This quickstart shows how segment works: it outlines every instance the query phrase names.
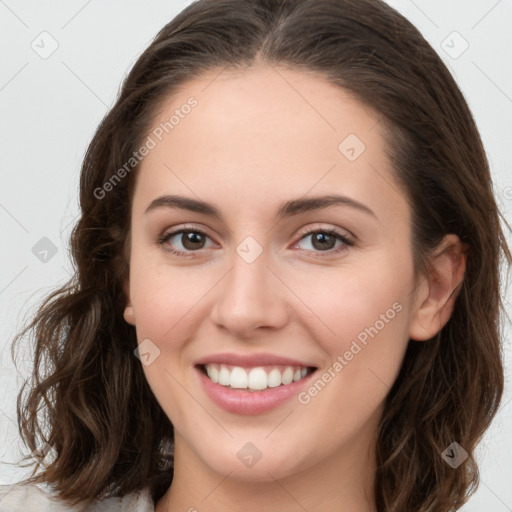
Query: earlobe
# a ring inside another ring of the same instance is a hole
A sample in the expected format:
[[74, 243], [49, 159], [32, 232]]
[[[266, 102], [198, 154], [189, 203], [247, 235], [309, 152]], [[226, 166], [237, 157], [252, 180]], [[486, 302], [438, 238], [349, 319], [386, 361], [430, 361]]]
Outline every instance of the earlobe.
[[124, 284], [124, 290], [127, 303], [126, 304], [123, 315], [126, 322], [132, 325], [135, 325], [135, 316], [132, 304], [130, 298], [130, 290], [129, 281], [127, 280]]
[[124, 318], [126, 322], [132, 325], [135, 325], [135, 317], [134, 313], [133, 308], [130, 304], [125, 307], [124, 314]]
[[[467, 244], [463, 244], [455, 234], [450, 234], [445, 236], [431, 262], [431, 269], [428, 277], [422, 282], [420, 291], [417, 295], [420, 299], [416, 305], [411, 322], [409, 336], [413, 340], [422, 341], [430, 339], [436, 335], [441, 330], [451, 317], [457, 297], [461, 289], [466, 267], [467, 249]], [[420, 293], [422, 288], [425, 293]]]

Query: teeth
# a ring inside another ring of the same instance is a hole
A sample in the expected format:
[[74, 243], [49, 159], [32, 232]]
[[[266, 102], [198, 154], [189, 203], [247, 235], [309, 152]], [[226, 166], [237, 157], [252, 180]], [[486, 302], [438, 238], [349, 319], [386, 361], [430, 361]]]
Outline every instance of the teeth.
[[293, 380], [294, 372], [292, 368], [291, 367], [287, 367], [283, 373], [282, 375], [282, 379], [281, 380], [283, 385], [287, 385], [291, 383]]
[[277, 369], [272, 369], [267, 376], [267, 384], [269, 388], [277, 387], [281, 385], [281, 372]]
[[215, 366], [210, 365], [205, 369], [207, 369], [207, 373], [209, 378], [215, 383], [218, 383], [219, 379], [219, 372]]
[[267, 376], [265, 370], [262, 368], [253, 368], [250, 372], [248, 378], [248, 385], [249, 389], [257, 390], [261, 390], [266, 389], [268, 385], [267, 380]]
[[[221, 366], [220, 373], [219, 371], [218, 383], [225, 386], [229, 386], [230, 384], [230, 372], [225, 366]], [[209, 366], [211, 365], [206, 365]]]
[[281, 385], [287, 385], [300, 380], [308, 374], [308, 370], [304, 367], [300, 368], [288, 366], [282, 371], [277, 368], [273, 368], [268, 372], [262, 367], [256, 367], [249, 370], [237, 366], [229, 368], [224, 365], [210, 364], [205, 366], [207, 374], [212, 382], [236, 389], [246, 389], [259, 391], [280, 386]]
[[234, 367], [231, 372], [230, 377], [230, 384], [232, 388], [242, 389], [246, 389], [248, 386], [248, 376], [246, 372], [243, 368], [238, 367]]

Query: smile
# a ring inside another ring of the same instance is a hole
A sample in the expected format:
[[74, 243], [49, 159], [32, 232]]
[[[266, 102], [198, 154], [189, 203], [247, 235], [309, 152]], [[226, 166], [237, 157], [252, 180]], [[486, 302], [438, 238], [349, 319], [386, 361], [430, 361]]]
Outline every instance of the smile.
[[194, 369], [200, 385], [207, 397], [215, 404], [229, 413], [248, 415], [253, 415], [267, 413], [289, 402], [297, 397], [318, 370], [318, 366], [314, 360], [308, 357], [301, 360], [292, 358], [282, 355], [267, 353], [257, 353], [249, 354], [224, 352], [205, 356], [198, 360], [194, 361]]
[[271, 388], [288, 385], [293, 382], [297, 382], [304, 378], [314, 369], [302, 366], [278, 365], [268, 365], [249, 368], [224, 364], [207, 364], [202, 366], [203, 371], [213, 383], [232, 389], [237, 390], [262, 391]]

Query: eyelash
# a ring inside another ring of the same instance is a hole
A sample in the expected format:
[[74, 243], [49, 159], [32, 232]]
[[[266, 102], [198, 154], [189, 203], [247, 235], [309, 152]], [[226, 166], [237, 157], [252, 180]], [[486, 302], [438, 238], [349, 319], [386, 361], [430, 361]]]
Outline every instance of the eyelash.
[[[330, 235], [335, 237], [339, 240], [343, 242], [342, 246], [336, 249], [331, 249], [327, 251], [318, 251], [306, 250], [307, 253], [312, 253], [317, 256], [324, 257], [336, 255], [347, 250], [347, 247], [355, 246], [355, 242], [351, 239], [332, 229], [313, 229], [302, 234], [296, 245], [305, 238], [311, 235], [319, 233]], [[172, 232], [161, 235], [158, 240], [158, 245], [163, 245], [170, 239], [179, 234], [186, 233], [197, 233], [205, 237], [210, 238], [207, 233], [200, 229], [196, 228], [183, 228]], [[163, 249], [177, 256], [186, 257], [193, 257], [190, 253], [199, 252], [201, 249], [194, 251], [180, 251], [167, 247]]]

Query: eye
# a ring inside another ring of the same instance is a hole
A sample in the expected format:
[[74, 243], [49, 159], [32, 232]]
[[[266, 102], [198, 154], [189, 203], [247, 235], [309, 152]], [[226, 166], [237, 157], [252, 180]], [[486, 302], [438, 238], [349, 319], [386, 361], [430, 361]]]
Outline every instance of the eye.
[[[161, 245], [165, 245], [165, 250], [180, 256], [187, 256], [189, 253], [198, 251], [205, 248], [206, 241], [210, 238], [204, 231], [195, 228], [193, 229], [182, 229], [165, 234], [160, 237], [158, 241]], [[172, 248], [177, 244], [181, 244], [181, 248], [176, 249]]]
[[[353, 239], [333, 229], [317, 229], [304, 233], [299, 241], [293, 245], [293, 249], [302, 249], [317, 256], [331, 256], [343, 252], [350, 246], [356, 245]], [[158, 240], [159, 244], [164, 246], [165, 250], [175, 255], [185, 257], [192, 256], [192, 253], [208, 248], [206, 244], [210, 237], [203, 231], [197, 228], [184, 228], [161, 235]], [[310, 245], [312, 249], [300, 247], [301, 243], [309, 238], [311, 239]]]
[[[318, 253], [325, 253], [326, 256], [331, 256], [347, 250], [347, 247], [355, 245], [355, 243], [351, 238], [335, 230], [329, 229], [317, 229], [306, 233], [292, 248], [297, 248], [301, 242], [310, 238], [311, 240], [310, 245], [313, 249], [306, 248], [305, 250], [316, 255], [325, 256]], [[336, 244], [337, 240], [339, 243], [337, 247]]]

